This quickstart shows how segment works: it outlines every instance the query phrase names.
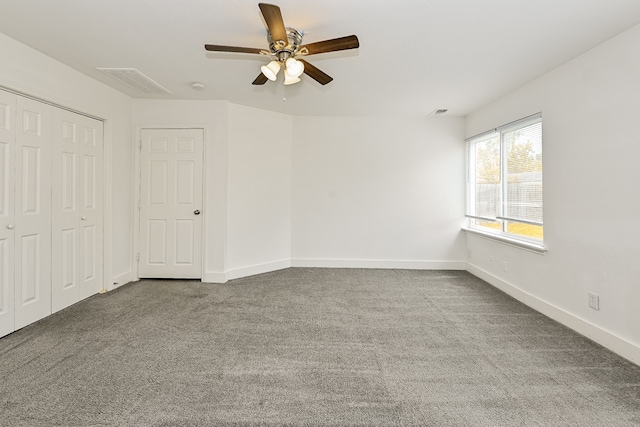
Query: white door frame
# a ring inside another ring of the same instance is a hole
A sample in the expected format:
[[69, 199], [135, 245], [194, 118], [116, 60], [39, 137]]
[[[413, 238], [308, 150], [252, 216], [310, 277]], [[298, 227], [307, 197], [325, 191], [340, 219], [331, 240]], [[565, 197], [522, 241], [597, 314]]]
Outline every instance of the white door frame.
[[139, 275], [139, 267], [138, 262], [140, 230], [141, 164], [141, 146], [142, 140], [141, 135], [143, 130], [150, 130], [195, 129], [203, 131], [203, 138], [202, 187], [202, 204], [203, 208], [201, 250], [202, 263], [201, 264], [201, 282], [205, 276], [206, 264], [206, 252], [205, 237], [207, 232], [206, 185], [206, 173], [207, 165], [206, 161], [207, 143], [207, 124], [144, 124], [142, 125], [136, 125], [133, 148], [134, 154], [134, 190], [133, 195], [134, 217], [134, 224], [132, 236], [132, 259], [134, 280], [140, 280]]

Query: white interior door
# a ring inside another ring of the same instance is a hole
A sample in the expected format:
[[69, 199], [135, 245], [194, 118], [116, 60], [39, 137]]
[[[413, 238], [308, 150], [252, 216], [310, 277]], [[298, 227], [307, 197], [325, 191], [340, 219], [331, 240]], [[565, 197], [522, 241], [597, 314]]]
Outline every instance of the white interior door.
[[143, 278], [202, 278], [202, 214], [202, 165], [204, 133], [202, 129], [144, 129], [141, 133], [141, 164], [139, 252], [138, 277]]
[[52, 312], [58, 311], [102, 290], [102, 227], [103, 221], [102, 198], [102, 154], [103, 122], [64, 110], [54, 108], [52, 150], [52, 193], [53, 197], [52, 216]]
[[0, 90], [0, 337], [15, 331], [14, 308], [14, 260], [15, 206], [14, 202], [15, 172], [15, 125], [17, 96]]
[[18, 329], [51, 314], [51, 152], [50, 148], [52, 107], [23, 97], [18, 97], [17, 104], [15, 217], [15, 297], [15, 328]]

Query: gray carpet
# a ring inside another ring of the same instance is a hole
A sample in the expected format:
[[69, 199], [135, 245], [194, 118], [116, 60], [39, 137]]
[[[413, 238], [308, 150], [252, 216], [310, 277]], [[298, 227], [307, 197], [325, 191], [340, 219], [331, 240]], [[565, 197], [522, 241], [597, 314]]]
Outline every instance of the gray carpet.
[[147, 280], [121, 287], [110, 293], [93, 297], [0, 340], [0, 425], [5, 426], [186, 426], [230, 425], [535, 426], [640, 426], [640, 368], [523, 305], [466, 272], [296, 268], [232, 281], [226, 284], [203, 284], [195, 281]]

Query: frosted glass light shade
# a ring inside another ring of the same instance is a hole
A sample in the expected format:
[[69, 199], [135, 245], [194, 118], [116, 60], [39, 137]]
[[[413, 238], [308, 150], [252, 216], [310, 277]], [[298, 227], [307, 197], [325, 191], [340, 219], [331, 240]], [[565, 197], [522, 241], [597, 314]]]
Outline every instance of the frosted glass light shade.
[[274, 81], [277, 79], [277, 75], [279, 71], [281, 66], [279, 62], [274, 60], [265, 66], [261, 66], [261, 70], [262, 72], [269, 80]]
[[289, 72], [288, 68], [285, 68], [284, 73], [284, 85], [290, 85], [296, 83], [300, 81], [300, 77], [293, 75]]
[[300, 61], [297, 60], [293, 58], [288, 58], [285, 63], [286, 67], [286, 69], [289, 73], [291, 75], [295, 77], [299, 77], [304, 71], [304, 64]]

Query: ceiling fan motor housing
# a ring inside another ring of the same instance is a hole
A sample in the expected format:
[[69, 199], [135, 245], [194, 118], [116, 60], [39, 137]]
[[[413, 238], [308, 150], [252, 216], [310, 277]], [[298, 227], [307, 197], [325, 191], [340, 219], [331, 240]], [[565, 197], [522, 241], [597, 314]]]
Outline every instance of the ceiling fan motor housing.
[[286, 27], [287, 40], [288, 44], [285, 45], [282, 41], [274, 41], [270, 32], [267, 30], [267, 36], [269, 44], [269, 49], [271, 54], [277, 57], [280, 62], [286, 61], [290, 57], [295, 56], [302, 41], [303, 35], [300, 31], [292, 27]]

